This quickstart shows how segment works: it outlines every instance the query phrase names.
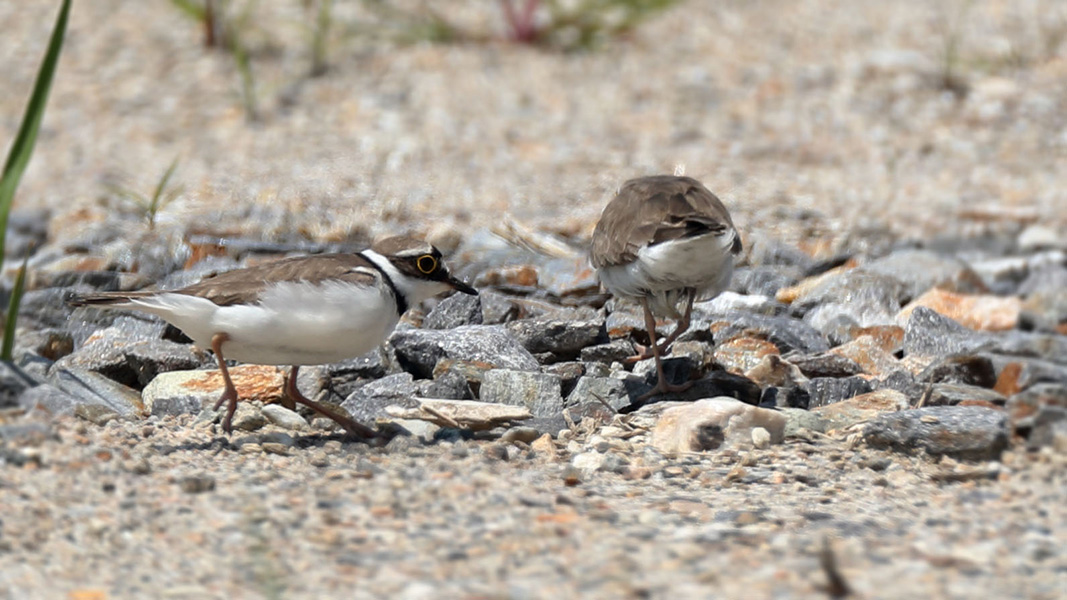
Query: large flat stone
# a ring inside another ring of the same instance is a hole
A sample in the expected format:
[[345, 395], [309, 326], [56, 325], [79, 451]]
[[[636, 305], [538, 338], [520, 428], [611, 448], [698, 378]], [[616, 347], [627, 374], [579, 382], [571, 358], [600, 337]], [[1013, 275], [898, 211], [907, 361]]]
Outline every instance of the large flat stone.
[[752, 430], [758, 427], [765, 429], [770, 435], [771, 443], [781, 443], [783, 439], [787, 418], [777, 411], [755, 407], [730, 398], [719, 398], [701, 399], [688, 405], [675, 406], [664, 410], [657, 421], [651, 436], [651, 445], [661, 452], [669, 454], [713, 450], [723, 446], [747, 446], [752, 444]]
[[978, 406], [939, 406], [897, 412], [876, 417], [864, 426], [863, 437], [869, 446], [905, 452], [922, 451], [935, 456], [945, 455], [962, 460], [996, 460], [1008, 446], [1010, 435], [1010, 425], [1006, 412]]
[[[142, 394], [145, 410], [152, 415], [169, 415], [198, 412], [204, 408], [213, 407], [223, 393], [225, 384], [219, 370], [196, 370], [192, 371], [177, 371], [160, 374], [146, 386]], [[280, 402], [285, 399], [283, 385], [287, 369], [260, 365], [238, 365], [228, 369], [241, 401], [258, 401], [264, 403]], [[306, 367], [300, 371], [298, 382], [301, 393], [310, 398], [317, 398], [324, 380], [319, 369]]]

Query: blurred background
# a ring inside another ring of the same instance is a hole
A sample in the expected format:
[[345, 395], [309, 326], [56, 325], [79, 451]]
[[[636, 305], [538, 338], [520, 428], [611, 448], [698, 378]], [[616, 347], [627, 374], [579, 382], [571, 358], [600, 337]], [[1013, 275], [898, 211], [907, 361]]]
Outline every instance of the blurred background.
[[[970, 1], [694, 0], [98, 0], [75, 3], [68, 34], [38, 145], [15, 201], [15, 227], [47, 222], [49, 239], [107, 240], [106, 231], [134, 232], [150, 226], [184, 236], [201, 234], [281, 241], [361, 243], [384, 233], [417, 232], [453, 248], [472, 231], [501, 222], [502, 217], [581, 245], [587, 239], [600, 211], [624, 179], [683, 168], [723, 198], [744, 235], [779, 238], [816, 257], [908, 240], [1019, 234], [1035, 226], [1046, 236], [1067, 224], [1067, 88], [1067, 3], [1055, 0]], [[47, 42], [58, 1], [1, 2], [0, 139], [10, 145]], [[165, 190], [155, 207], [144, 202], [162, 182]]]

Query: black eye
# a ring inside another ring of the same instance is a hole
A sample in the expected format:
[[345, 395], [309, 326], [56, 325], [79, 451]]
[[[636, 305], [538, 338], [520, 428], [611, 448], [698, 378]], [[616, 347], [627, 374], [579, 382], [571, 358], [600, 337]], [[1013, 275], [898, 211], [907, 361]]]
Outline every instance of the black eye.
[[424, 274], [431, 274], [438, 268], [438, 260], [431, 255], [423, 255], [416, 260], [416, 265], [420, 272]]

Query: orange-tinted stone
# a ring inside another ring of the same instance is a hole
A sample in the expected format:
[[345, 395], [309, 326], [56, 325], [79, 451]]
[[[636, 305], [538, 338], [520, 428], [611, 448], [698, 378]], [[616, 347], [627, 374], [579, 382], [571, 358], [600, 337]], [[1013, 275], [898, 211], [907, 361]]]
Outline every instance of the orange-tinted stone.
[[780, 354], [779, 349], [772, 343], [762, 339], [745, 337], [735, 338], [718, 345], [713, 352], [714, 359], [722, 365], [727, 371], [737, 374], [742, 374], [748, 371], [761, 362], [764, 356], [772, 354]]
[[905, 307], [898, 315], [898, 322], [905, 322], [915, 308], [923, 306], [948, 317], [971, 329], [997, 331], [1013, 329], [1017, 326], [1022, 302], [1018, 297], [1004, 297], [989, 295], [973, 295], [959, 294], [935, 288], [925, 293]]

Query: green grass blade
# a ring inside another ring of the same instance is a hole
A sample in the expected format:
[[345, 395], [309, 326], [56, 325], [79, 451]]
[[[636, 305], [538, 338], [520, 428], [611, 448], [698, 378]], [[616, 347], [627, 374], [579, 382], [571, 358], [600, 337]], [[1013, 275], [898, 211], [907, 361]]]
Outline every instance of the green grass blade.
[[158, 183], [149, 202], [149, 210], [153, 215], [160, 207], [160, 200], [167, 185], [178, 165], [178, 159], [174, 159]]
[[[0, 265], [3, 264], [7, 224], [16, 188], [31, 158], [44, 113], [61, 50], [69, 17], [71, 0], [63, 0], [52, 33], [44, 59], [38, 72], [34, 87], [18, 132], [7, 157], [0, 180]], [[1, 360], [12, 361], [15, 331], [19, 309], [25, 285], [26, 269], [29, 253], [27, 253], [16, 279], [9, 303], [0, 356]]]
[[192, 0], [171, 0], [171, 4], [178, 9], [188, 17], [194, 20], [201, 22], [207, 17], [207, 8], [206, 4], [197, 3]]
[[6, 315], [2, 346], [0, 350], [0, 360], [11, 362], [13, 358], [14, 342], [20, 303], [25, 289], [25, 282], [29, 253], [28, 251], [17, 274], [13, 290], [12, 290]]
[[0, 264], [3, 263], [7, 223], [16, 188], [31, 157], [37, 137], [62, 47], [70, 10], [71, 0], [63, 0], [52, 34], [45, 57], [39, 70], [29, 102], [18, 132], [5, 163], [3, 173], [0, 177]]

